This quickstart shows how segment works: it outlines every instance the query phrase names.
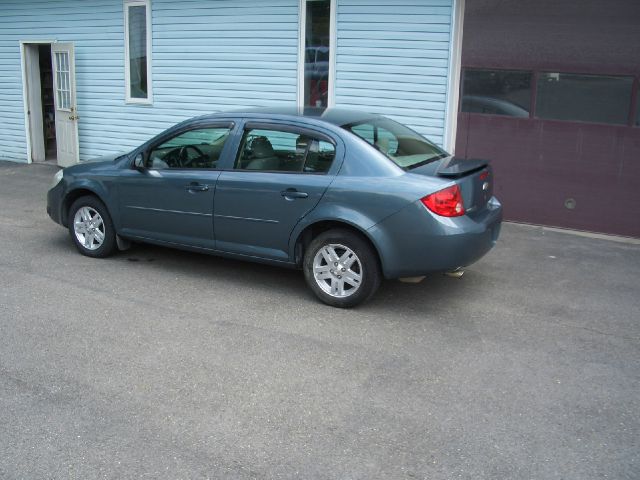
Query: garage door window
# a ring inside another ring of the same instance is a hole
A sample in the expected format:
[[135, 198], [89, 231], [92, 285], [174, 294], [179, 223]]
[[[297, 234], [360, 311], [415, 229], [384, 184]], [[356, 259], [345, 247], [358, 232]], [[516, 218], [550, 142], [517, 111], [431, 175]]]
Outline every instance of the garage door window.
[[464, 73], [461, 107], [462, 112], [476, 113], [508, 116], [525, 118], [529, 116], [531, 101], [532, 72], [525, 71], [505, 70], [466, 69]]
[[539, 75], [537, 86], [536, 111], [536, 117], [546, 119], [589, 122], [626, 125], [628, 121], [631, 101], [633, 78], [621, 76], [591, 75], [545, 72]]

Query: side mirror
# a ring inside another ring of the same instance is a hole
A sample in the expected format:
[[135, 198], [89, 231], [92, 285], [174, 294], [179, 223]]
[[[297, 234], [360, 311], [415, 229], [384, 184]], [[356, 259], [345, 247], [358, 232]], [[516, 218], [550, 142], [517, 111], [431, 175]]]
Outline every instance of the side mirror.
[[145, 168], [144, 162], [144, 158], [142, 153], [138, 153], [134, 159], [133, 163], [133, 167], [138, 170], [144, 170]]

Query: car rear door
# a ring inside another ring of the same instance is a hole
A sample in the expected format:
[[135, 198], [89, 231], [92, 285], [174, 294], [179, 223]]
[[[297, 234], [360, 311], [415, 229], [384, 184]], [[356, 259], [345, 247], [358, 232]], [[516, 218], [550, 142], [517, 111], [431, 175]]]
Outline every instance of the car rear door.
[[210, 249], [215, 249], [213, 230], [213, 209], [215, 185], [220, 173], [218, 166], [230, 153], [230, 138], [233, 127], [232, 122], [224, 121], [184, 128], [167, 137], [163, 137], [141, 153], [144, 167], [124, 170], [118, 186], [121, 224], [121, 235], [160, 241], [167, 243]]
[[337, 139], [324, 132], [277, 123], [262, 123], [248, 122], [244, 126], [234, 162], [220, 174], [216, 187], [214, 203], [214, 227], [217, 250], [274, 260], [289, 261], [288, 251], [290, 235], [296, 224], [317, 205], [335, 176], [338, 165], [336, 161], [344, 151]]

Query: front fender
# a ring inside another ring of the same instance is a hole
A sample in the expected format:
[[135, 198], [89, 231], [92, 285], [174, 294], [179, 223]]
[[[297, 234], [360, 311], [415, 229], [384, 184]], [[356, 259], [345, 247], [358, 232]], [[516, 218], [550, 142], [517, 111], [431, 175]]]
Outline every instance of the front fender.
[[63, 199], [61, 203], [61, 217], [63, 225], [67, 226], [67, 214], [72, 202], [76, 199], [86, 194], [91, 194], [96, 196], [105, 204], [114, 224], [116, 231], [119, 230], [120, 221], [118, 208], [112, 208], [115, 203], [114, 190], [109, 181], [104, 179], [84, 178], [71, 178], [63, 195]]

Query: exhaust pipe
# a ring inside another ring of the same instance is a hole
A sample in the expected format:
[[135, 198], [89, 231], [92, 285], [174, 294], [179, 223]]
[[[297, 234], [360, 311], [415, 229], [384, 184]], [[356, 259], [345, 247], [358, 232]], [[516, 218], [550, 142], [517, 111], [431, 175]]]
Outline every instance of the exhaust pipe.
[[464, 275], [465, 271], [464, 272], [463, 267], [459, 267], [454, 270], [447, 272], [443, 273], [445, 275], [452, 278], [460, 278]]
[[405, 277], [399, 278], [399, 281], [405, 283], [415, 284], [420, 283], [423, 279], [424, 281], [425, 276], [417, 276], [413, 277]]

